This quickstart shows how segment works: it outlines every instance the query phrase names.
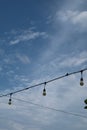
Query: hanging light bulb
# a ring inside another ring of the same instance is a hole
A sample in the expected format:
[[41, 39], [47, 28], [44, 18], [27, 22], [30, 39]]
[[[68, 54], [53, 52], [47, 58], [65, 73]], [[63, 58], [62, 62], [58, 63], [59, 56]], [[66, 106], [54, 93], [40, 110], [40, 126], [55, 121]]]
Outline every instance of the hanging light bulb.
[[83, 71], [81, 71], [81, 75], [80, 84], [82, 87], [84, 85], [83, 76]]
[[84, 102], [86, 105], [84, 108], [85, 109], [87, 109], [87, 99], [85, 99]]
[[87, 109], [87, 106], [85, 106], [84, 109]]
[[87, 104], [87, 99], [86, 100], [85, 98], [84, 103]]
[[12, 93], [10, 93], [10, 96], [8, 104], [11, 105], [12, 103], [12, 98], [11, 100]]
[[46, 91], [45, 87], [46, 85], [46, 81], [44, 84], [43, 95], [44, 96], [46, 96]]

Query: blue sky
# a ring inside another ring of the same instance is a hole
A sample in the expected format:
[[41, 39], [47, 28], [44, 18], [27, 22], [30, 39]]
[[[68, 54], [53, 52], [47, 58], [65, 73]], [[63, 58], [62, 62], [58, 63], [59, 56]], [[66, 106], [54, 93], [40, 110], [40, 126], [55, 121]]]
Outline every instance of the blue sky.
[[[39, 0], [0, 0], [0, 93], [3, 94], [24, 88], [38, 83], [43, 82], [67, 73], [87, 68], [87, 1], [85, 0], [43, 0], [45, 1]], [[46, 85], [47, 92], [47, 96], [45, 97], [42, 96], [43, 85], [39, 87], [34, 88], [30, 90], [15, 94], [12, 97], [12, 104], [10, 107], [8, 104], [9, 97], [0, 98], [0, 130], [7, 130], [11, 129], [16, 130], [49, 130], [47, 129], [54, 130], [62, 129], [67, 130], [83, 130], [87, 129], [87, 118], [78, 117], [64, 113], [47, 109], [36, 105], [37, 104], [47, 107], [55, 108], [55, 109], [87, 116], [87, 112], [84, 108], [84, 99], [87, 98], [87, 82], [86, 80], [87, 74], [86, 70], [83, 74], [84, 78], [84, 88], [79, 85], [80, 78], [80, 74], [73, 75], [54, 82], [50, 83]], [[30, 102], [35, 103], [30, 105]]]

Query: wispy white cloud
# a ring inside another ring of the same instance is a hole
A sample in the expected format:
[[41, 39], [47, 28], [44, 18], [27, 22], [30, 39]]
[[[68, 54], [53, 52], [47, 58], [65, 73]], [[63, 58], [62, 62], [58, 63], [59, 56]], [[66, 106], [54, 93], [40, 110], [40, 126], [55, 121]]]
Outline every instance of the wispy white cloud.
[[68, 11], [63, 12], [65, 11], [61, 11], [57, 12], [57, 16], [56, 14], [57, 19], [59, 19], [64, 22], [70, 22], [75, 25], [80, 27], [81, 28], [85, 29], [86, 31], [87, 29], [87, 11], [80, 11], [74, 10], [76, 11], [70, 10], [66, 10]]
[[87, 52], [81, 52], [81, 53], [76, 55], [76, 54], [68, 56], [69, 55], [67, 55], [61, 58], [64, 58], [60, 60], [62, 61], [58, 64], [62, 67], [73, 67], [74, 65], [74, 67], [83, 65], [84, 64], [87, 62]]
[[16, 35], [14, 36], [12, 40], [10, 40], [10, 44], [12, 45], [17, 44], [21, 42], [23, 42], [36, 39], [37, 38], [46, 38], [47, 36], [46, 32], [32, 31], [34, 30], [29, 29], [27, 30], [22, 30], [19, 34], [19, 30], [18, 33], [16, 30]]
[[16, 54], [16, 56], [21, 62], [25, 64], [29, 64], [30, 62], [30, 60], [28, 56], [26, 55], [22, 55], [24, 54], [20, 55], [22, 54]]
[[[48, 78], [53, 76], [51, 75], [55, 75], [53, 74], [57, 75], [59, 72], [61, 75], [61, 71], [65, 73], [64, 69], [65, 70], [68, 71], [73, 69], [71, 68], [82, 68], [80, 69], [85, 68], [87, 67], [87, 52], [85, 51], [80, 52], [76, 53], [75, 51], [75, 53], [73, 52], [70, 54], [65, 53], [67, 54], [60, 54], [55, 57], [56, 53], [55, 53], [51, 55], [51, 52], [53, 52], [52, 49], [52, 47], [50, 51], [51, 51], [50, 53], [48, 49], [48, 57], [44, 58], [46, 57], [43, 58], [42, 61], [41, 65], [39, 65], [39, 70], [36, 70], [35, 73], [36, 74], [41, 76], [46, 75], [50, 76], [47, 78], [50, 79]], [[49, 62], [46, 61], [50, 60], [49, 61]], [[47, 56], [45, 55], [45, 53], [44, 56]], [[47, 50], [46, 53], [47, 54]], [[44, 63], [43, 61], [44, 59]]]

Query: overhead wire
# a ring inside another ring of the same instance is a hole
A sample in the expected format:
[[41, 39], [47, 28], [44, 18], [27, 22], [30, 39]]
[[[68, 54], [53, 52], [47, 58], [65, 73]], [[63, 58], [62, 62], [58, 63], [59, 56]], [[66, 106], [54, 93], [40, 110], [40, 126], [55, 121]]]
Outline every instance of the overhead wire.
[[15, 94], [29, 89], [37, 87], [46, 83], [46, 84], [52, 82], [63, 78], [77, 73], [80, 73], [87, 70], [87, 68], [83, 69], [82, 69], [78, 71], [70, 72], [72, 73], [67, 73], [64, 75], [51, 79], [47, 81], [43, 82], [33, 85], [32, 85], [28, 87], [22, 88], [22, 89], [11, 92], [8, 92], [10, 93], [0, 95], [0, 97], [2, 97]]
[[76, 116], [77, 117], [86, 118], [87, 120], [87, 116], [76, 113], [70, 112], [68, 112], [64, 110], [58, 109], [51, 107], [45, 106], [35, 103], [34, 103], [30, 101], [26, 101], [22, 99], [16, 98], [12, 98], [15, 100], [16, 100], [26, 103], [34, 105], [43, 109], [46, 109], [58, 112], [64, 113], [68, 115]]

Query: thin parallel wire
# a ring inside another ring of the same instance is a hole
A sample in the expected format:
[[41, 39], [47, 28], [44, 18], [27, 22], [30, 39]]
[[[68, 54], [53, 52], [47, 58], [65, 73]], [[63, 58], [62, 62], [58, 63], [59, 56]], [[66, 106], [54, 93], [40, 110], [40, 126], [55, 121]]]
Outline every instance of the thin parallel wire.
[[0, 97], [2, 97], [15, 94], [29, 89], [42, 85], [46, 83], [46, 84], [52, 82], [56, 80], [58, 80], [71, 75], [82, 72], [87, 70], [87, 68], [77, 71], [69, 73], [66, 73], [65, 75], [57, 77], [58, 78], [54, 78], [44, 82], [33, 85], [22, 89], [18, 90], [5, 94], [0, 95]]
[[64, 113], [70, 115], [79, 117], [84, 118], [86, 118], [87, 120], [87, 116], [78, 114], [76, 113], [69, 112], [62, 110], [50, 107], [45, 106], [35, 103], [29, 101], [21, 100], [23, 99], [14, 98], [12, 99], [16, 100], [30, 104], [37, 106], [44, 109], [48, 109], [54, 111]]

